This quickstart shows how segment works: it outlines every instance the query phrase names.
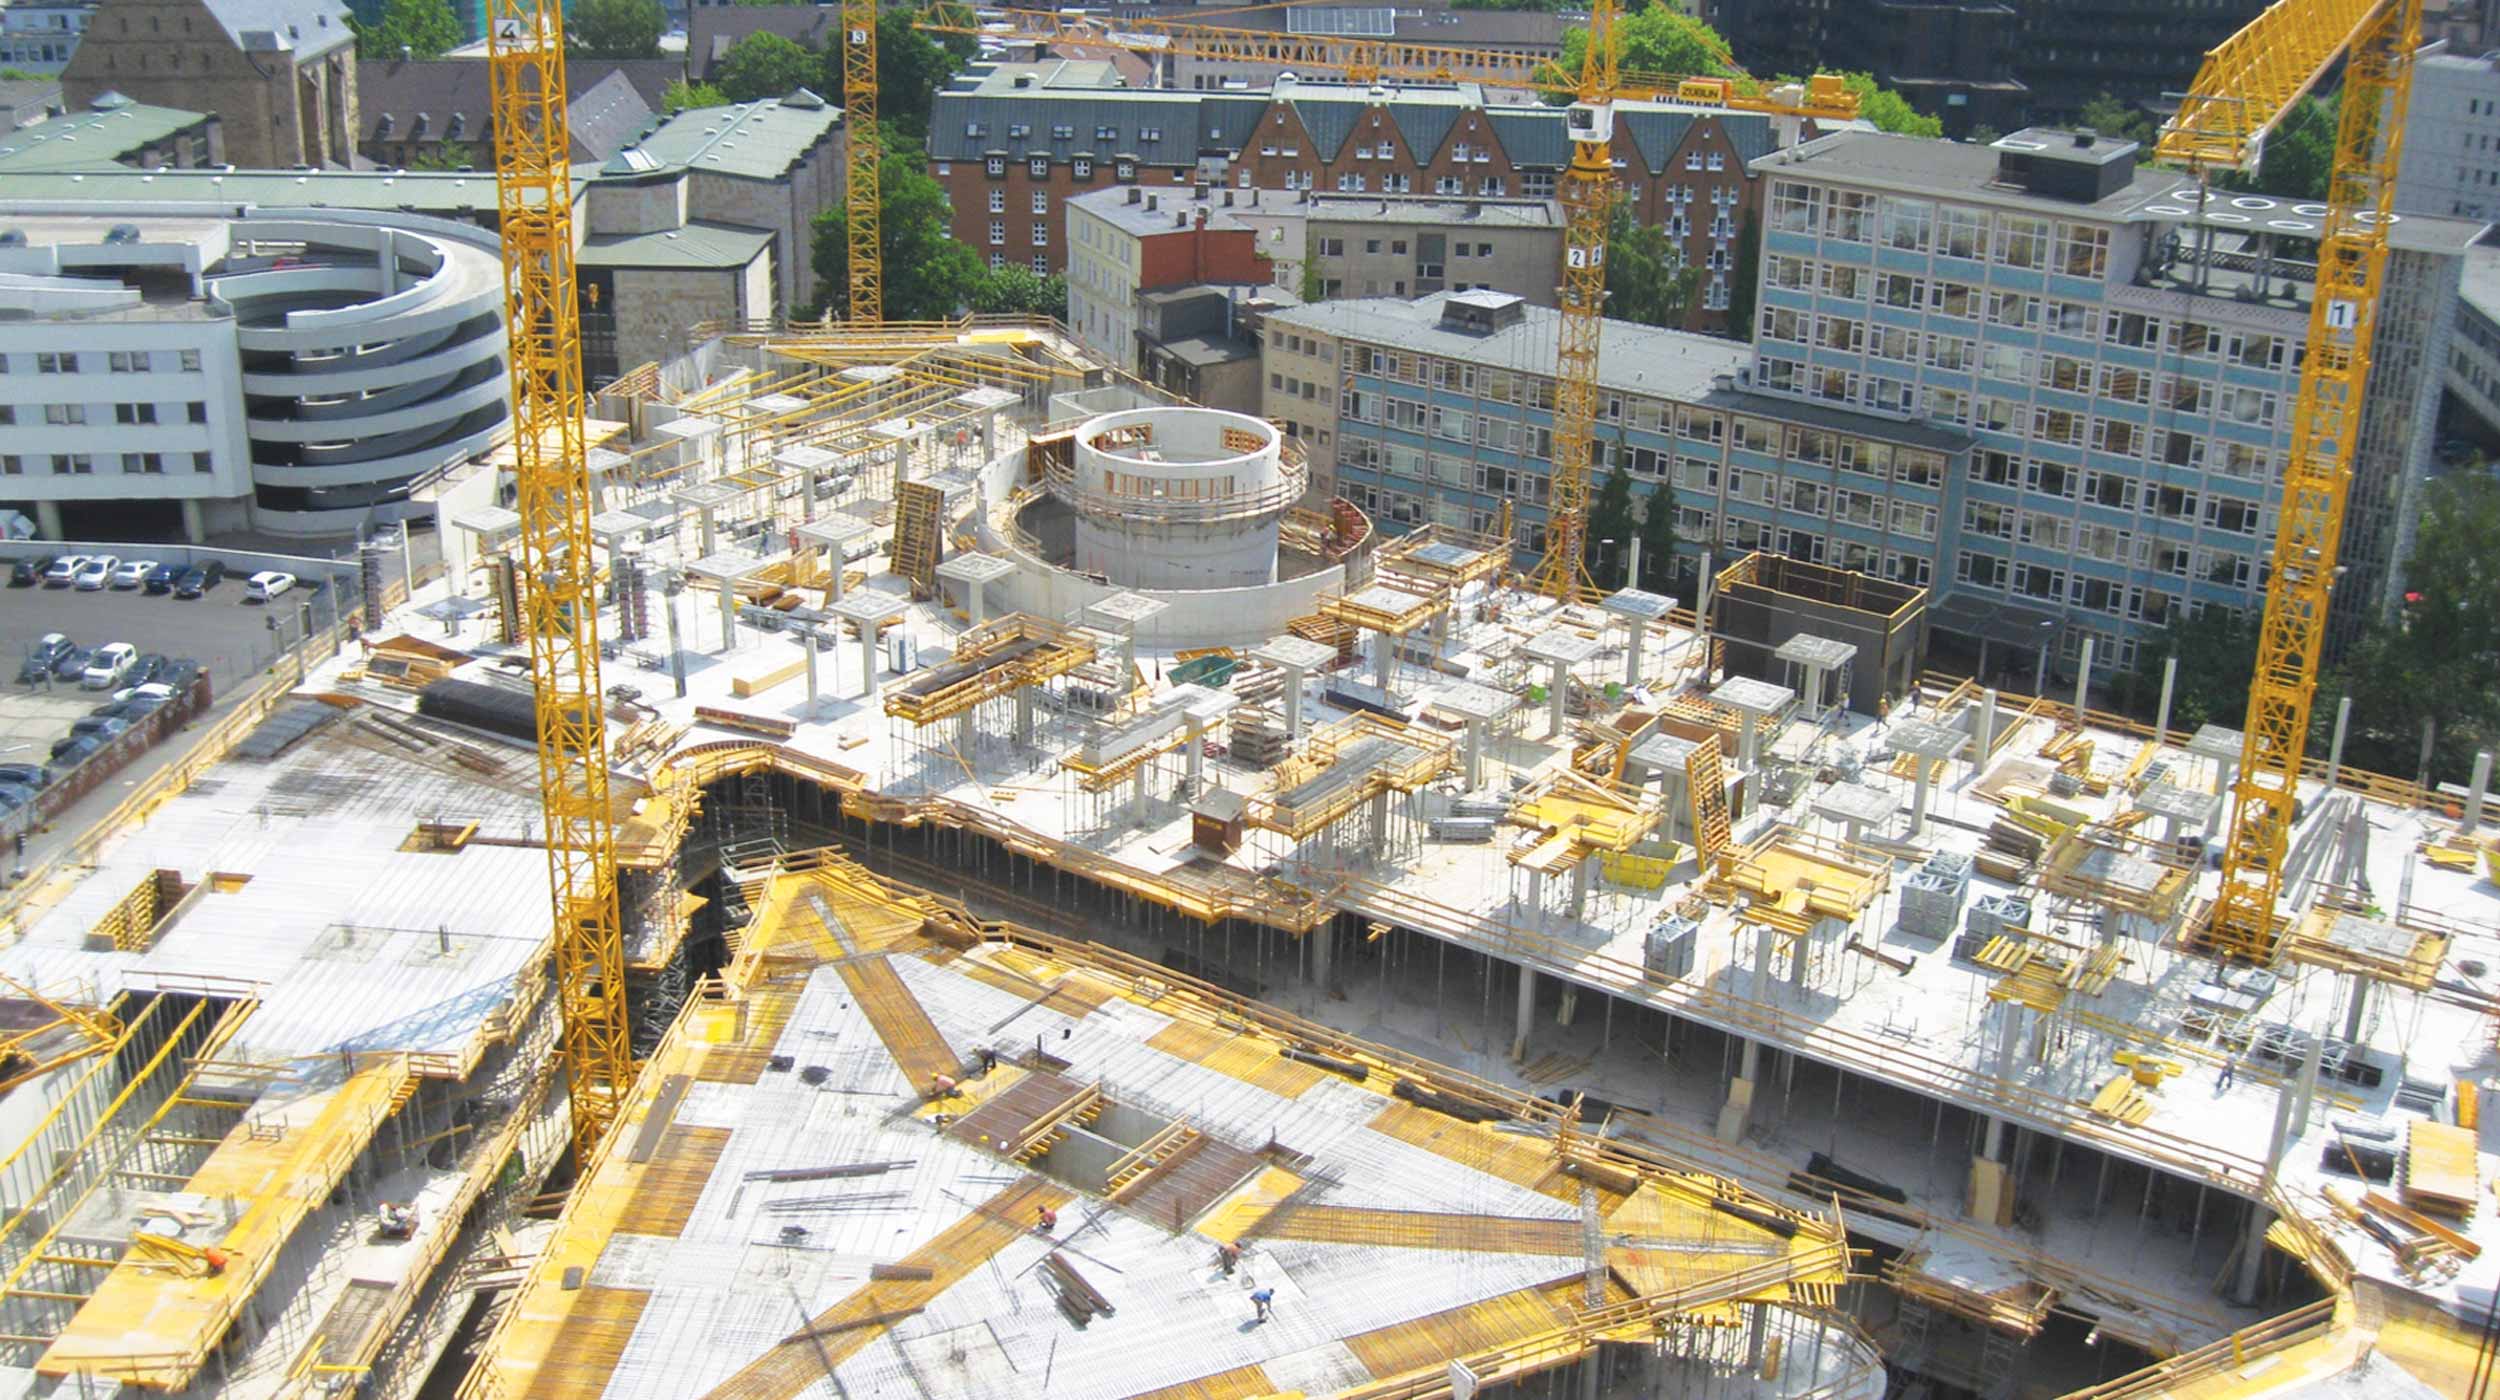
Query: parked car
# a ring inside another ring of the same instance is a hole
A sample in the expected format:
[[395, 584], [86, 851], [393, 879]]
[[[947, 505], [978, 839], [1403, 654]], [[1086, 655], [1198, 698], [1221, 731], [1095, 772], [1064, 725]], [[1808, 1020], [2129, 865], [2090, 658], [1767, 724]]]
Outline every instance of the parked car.
[[130, 728], [131, 721], [126, 718], [90, 715], [75, 722], [71, 727], [71, 736], [95, 736], [100, 742], [109, 740]]
[[126, 697], [117, 694], [113, 700], [90, 711], [88, 718], [106, 718], [133, 721], [143, 716], [153, 708], [133, 694]]
[[199, 662], [186, 658], [173, 660], [159, 676], [155, 683], [164, 685], [177, 695], [187, 693], [201, 673], [202, 669]]
[[0, 812], [13, 812], [33, 805], [40, 795], [39, 790], [23, 784], [0, 782]]
[[246, 582], [246, 601], [268, 602], [292, 589], [297, 581], [294, 575], [279, 571], [262, 571], [252, 575]]
[[165, 563], [157, 566], [149, 572], [144, 583], [145, 592], [152, 595], [161, 595], [170, 593], [185, 570], [183, 565]]
[[100, 591], [107, 588], [120, 562], [117, 556], [107, 555], [89, 556], [77, 572], [73, 580], [75, 588], [80, 591]]
[[192, 566], [183, 572], [174, 589], [174, 596], [180, 599], [196, 599], [223, 580], [227, 571], [222, 561], [210, 560]]
[[74, 645], [66, 635], [56, 632], [46, 634], [31, 646], [19, 672], [18, 680], [20, 684], [36, 684], [46, 678], [63, 654], [74, 649]]
[[65, 769], [79, 763], [102, 747], [104, 741], [92, 735], [73, 734], [53, 743], [50, 752], [50, 757], [56, 767]]
[[81, 679], [92, 657], [91, 649], [74, 647], [56, 657], [52, 671], [55, 680], [74, 681]]
[[22, 763], [0, 764], [0, 782], [7, 782], [37, 788], [48, 786], [52, 779], [50, 768], [40, 764]]
[[88, 556], [76, 554], [67, 554], [54, 559], [44, 572], [43, 581], [46, 587], [67, 587], [73, 583], [77, 574], [88, 563]]
[[54, 561], [53, 556], [40, 556], [35, 558], [16, 560], [12, 566], [9, 582], [10, 587], [28, 587], [37, 584]]
[[138, 657], [135, 647], [128, 643], [116, 642], [97, 649], [82, 676], [82, 688], [94, 690], [118, 689]]
[[176, 693], [173, 688], [161, 683], [147, 683], [117, 691], [114, 698], [117, 703], [137, 706], [133, 714], [145, 714], [171, 700]]
[[158, 561], [150, 559], [135, 559], [118, 564], [112, 575], [110, 586], [115, 589], [132, 589], [141, 587], [160, 566]]
[[136, 658], [129, 673], [123, 678], [123, 685], [127, 687], [143, 686], [157, 680], [171, 663], [169, 658], [159, 653], [145, 653]]

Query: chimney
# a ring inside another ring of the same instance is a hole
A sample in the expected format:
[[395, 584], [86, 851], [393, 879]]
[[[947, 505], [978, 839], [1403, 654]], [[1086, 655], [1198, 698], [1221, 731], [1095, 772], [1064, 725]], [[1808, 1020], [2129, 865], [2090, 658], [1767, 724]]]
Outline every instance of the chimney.
[[1142, 193], [1141, 189], [1135, 186], [1129, 186], [1126, 192], [1126, 203], [1133, 206], [1140, 203]]
[[1190, 220], [1187, 211], [1175, 211], [1175, 227], [1185, 229], [1190, 228]]
[[1159, 212], [1159, 197], [1154, 195], [1147, 195], [1144, 201], [1144, 207], [1147, 212]]
[[2077, 127], [2073, 134], [2073, 143], [2077, 149], [2090, 149], [2098, 141], [2098, 131], [2093, 127]]
[[1235, 201], [1235, 195], [1233, 191], [1228, 189], [1223, 194], [1223, 206], [1228, 208], [1234, 207]]
[[1208, 222], [1208, 211], [1202, 208], [1195, 211], [1195, 226], [1199, 229], [1203, 230]]

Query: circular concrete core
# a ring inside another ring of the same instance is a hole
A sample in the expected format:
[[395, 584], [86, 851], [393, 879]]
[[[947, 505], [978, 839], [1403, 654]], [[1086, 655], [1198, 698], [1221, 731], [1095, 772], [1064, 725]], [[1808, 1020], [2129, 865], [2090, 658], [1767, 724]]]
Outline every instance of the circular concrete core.
[[1276, 580], [1279, 522], [1305, 488], [1307, 469], [1270, 423], [1243, 415], [1196, 407], [1154, 407], [1101, 415], [1079, 427], [1071, 466], [1052, 472], [1048, 488], [1074, 513], [1074, 568], [1124, 587], [1146, 589], [1218, 589], [1261, 585]]

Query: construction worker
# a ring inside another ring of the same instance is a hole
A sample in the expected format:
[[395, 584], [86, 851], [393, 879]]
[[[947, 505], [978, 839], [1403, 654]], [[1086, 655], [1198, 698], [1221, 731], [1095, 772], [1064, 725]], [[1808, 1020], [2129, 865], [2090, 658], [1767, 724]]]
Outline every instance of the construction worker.
[[2217, 1092], [2227, 1092], [2233, 1085], [2236, 1075], [2236, 1058], [2227, 1059], [2217, 1078]]
[[1252, 1292], [1250, 1298], [1254, 1305], [1256, 1322], [1263, 1323], [1270, 1319], [1273, 1296], [1272, 1289], [1263, 1287]]
[[954, 1095], [958, 1088], [958, 1081], [952, 1077], [943, 1073], [935, 1073], [932, 1077], [931, 1098], [942, 1099]]
[[1217, 1261], [1223, 1274], [1228, 1277], [1234, 1274], [1241, 1257], [1241, 1251], [1237, 1243], [1229, 1242], [1219, 1242], [1217, 1249]]
[[978, 1052], [978, 1056], [982, 1074], [986, 1075], [992, 1072], [996, 1067], [998, 1056], [994, 1049], [987, 1047], [982, 1047]]
[[1058, 1219], [1056, 1212], [1051, 1207], [1044, 1206], [1037, 1208], [1037, 1231], [1045, 1235], [1054, 1234]]

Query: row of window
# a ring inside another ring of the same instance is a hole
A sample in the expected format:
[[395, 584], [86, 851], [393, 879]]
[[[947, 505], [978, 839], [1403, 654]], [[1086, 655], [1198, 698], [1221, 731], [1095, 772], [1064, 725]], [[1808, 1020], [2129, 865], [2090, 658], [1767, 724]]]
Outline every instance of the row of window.
[[[160, 475], [167, 473], [169, 463], [181, 464], [186, 458], [193, 473], [213, 472], [213, 454], [204, 451], [185, 454], [156, 452], [107, 454], [104, 461], [116, 463], [123, 474]], [[29, 457], [15, 454], [0, 455], [0, 476], [25, 476], [30, 463], [39, 466], [48, 464], [51, 474], [63, 476], [93, 475], [97, 459], [95, 454], [76, 453]]]
[[[41, 406], [43, 424], [50, 426], [85, 426], [88, 422], [88, 405], [77, 403], [48, 403]], [[151, 402], [117, 403], [113, 405], [113, 422], [123, 425], [152, 425], [160, 422], [158, 404]], [[20, 422], [20, 409], [33, 410], [34, 405], [0, 404], [0, 426], [17, 426]], [[185, 406], [186, 418], [189, 423], [199, 424], [208, 422], [207, 405], [204, 401], [190, 401]]]
[[[42, 374], [70, 374], [95, 371], [99, 366], [113, 373], [144, 373], [158, 370], [196, 372], [202, 368], [200, 352], [192, 348], [171, 352], [142, 350], [105, 352], [101, 355], [72, 351], [38, 352], [31, 356], [35, 372]], [[21, 368], [16, 363], [20, 356], [0, 352], [0, 375]]]
[[[1163, 138], [1163, 129], [1159, 127], [1140, 127], [1137, 131], [1137, 145], [1158, 144]], [[1098, 142], [1115, 142], [1121, 139], [1117, 126], [1105, 124], [1094, 127], [1094, 139]], [[1068, 124], [1055, 124], [1050, 129], [1050, 140], [1065, 141], [1076, 139], [1076, 127]], [[1005, 131], [1009, 139], [1024, 139], [1031, 135], [1032, 127], [1026, 123], [1010, 123]], [[965, 129], [966, 138], [977, 140], [986, 137], [989, 131], [988, 125], [980, 122], [967, 122]]]
[[1776, 180], [1769, 191], [1770, 225], [1777, 232], [1814, 236], [1835, 242], [1879, 245], [1906, 252], [1926, 253], [2032, 271], [2055, 271], [2072, 277], [2098, 279], [2107, 275], [2111, 231], [2104, 226], [1831, 188], [1792, 180]]

